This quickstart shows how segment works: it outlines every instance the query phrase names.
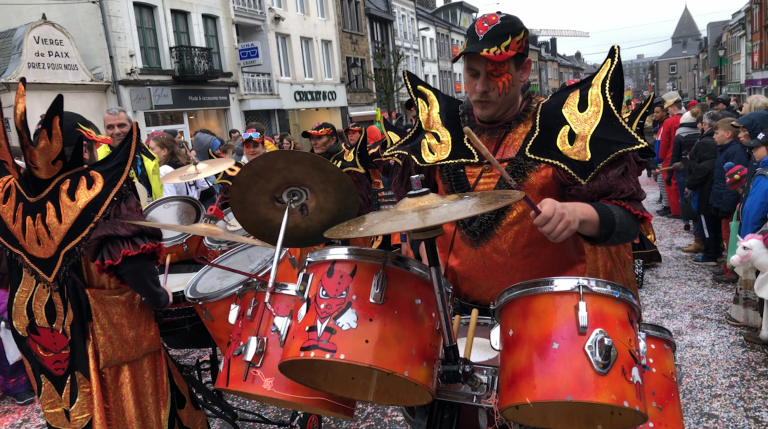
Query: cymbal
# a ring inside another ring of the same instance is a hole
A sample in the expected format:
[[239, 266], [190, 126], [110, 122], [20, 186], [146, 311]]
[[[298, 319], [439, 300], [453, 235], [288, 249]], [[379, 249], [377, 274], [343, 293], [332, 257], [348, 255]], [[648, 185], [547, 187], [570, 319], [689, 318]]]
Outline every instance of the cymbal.
[[400, 232], [420, 230], [471, 217], [510, 205], [522, 199], [524, 195], [522, 191], [508, 190], [475, 192], [445, 196], [431, 193], [420, 196], [405, 198], [392, 208], [374, 212], [358, 217], [329, 229], [325, 233], [326, 237], [334, 239], [349, 239], [392, 234]]
[[178, 168], [171, 172], [166, 174], [160, 179], [162, 183], [167, 184], [183, 183], [215, 175], [226, 170], [235, 164], [234, 160], [230, 158], [217, 158], [191, 164]]
[[359, 202], [355, 185], [347, 174], [330, 162], [319, 156], [308, 152], [280, 150], [266, 153], [250, 161], [240, 170], [230, 189], [230, 207], [237, 220], [250, 235], [269, 243], [276, 245], [286, 206], [286, 200], [292, 196], [297, 197], [299, 201], [290, 211], [283, 242], [284, 247], [307, 247], [321, 244], [328, 241], [323, 235], [324, 230], [353, 218], [357, 215]]
[[262, 241], [229, 233], [222, 228], [214, 224], [204, 223], [198, 223], [190, 225], [183, 225], [160, 223], [144, 221], [124, 221], [127, 223], [157, 228], [163, 230], [167, 230], [212, 238], [263, 247], [275, 247]]

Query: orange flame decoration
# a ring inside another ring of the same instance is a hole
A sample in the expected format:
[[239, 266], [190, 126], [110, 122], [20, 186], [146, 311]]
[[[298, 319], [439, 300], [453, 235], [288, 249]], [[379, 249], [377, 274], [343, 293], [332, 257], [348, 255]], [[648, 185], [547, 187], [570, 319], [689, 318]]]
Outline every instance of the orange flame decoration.
[[510, 58], [517, 53], [521, 53], [524, 49], [525, 43], [527, 43], [527, 37], [525, 37], [525, 31], [522, 31], [519, 36], [513, 39], [511, 35], [509, 36], [508, 40], [503, 43], [499, 47], [485, 48], [480, 54], [491, 61], [504, 61]]
[[71, 376], [68, 378], [62, 395], [60, 396], [51, 382], [43, 375], [41, 376], [42, 386], [42, 390], [40, 396], [40, 402], [43, 413], [48, 423], [56, 427], [71, 429], [80, 429], [87, 425], [91, 419], [91, 412], [90, 407], [92, 400], [92, 392], [91, 385], [80, 372], [75, 372], [76, 389], [78, 395], [74, 405], [70, 406], [71, 400]]
[[104, 144], [111, 144], [113, 140], [109, 137], [104, 135], [96, 134], [93, 130], [78, 123], [79, 129], [77, 130], [85, 136], [85, 138], [95, 143], [97, 148]]
[[57, 159], [63, 146], [63, 138], [60, 126], [60, 116], [53, 117], [52, 136], [48, 137], [48, 131], [44, 129], [41, 130], [36, 147], [27, 146], [25, 153], [25, 160], [29, 169], [39, 178], [47, 180], [57, 175], [63, 166], [63, 162]]
[[[15, 163], [11, 152], [10, 151], [10, 139], [3, 124], [0, 124], [0, 162], [4, 163], [6, 171], [15, 179], [19, 178], [18, 168]], [[0, 119], [2, 119], [2, 107], [0, 104]]]
[[[17, 182], [9, 176], [0, 178], [0, 203], [0, 216], [22, 246], [32, 255], [42, 259], [51, 257], [56, 251], [65, 235], [84, 208], [103, 189], [104, 179], [99, 173], [91, 170], [90, 174], [94, 182], [92, 187], [88, 189], [85, 177], [81, 177], [75, 193], [75, 199], [71, 200], [68, 195], [70, 180], [65, 180], [61, 185], [59, 192], [59, 202], [62, 219], [59, 221], [54, 205], [50, 202], [46, 202], [46, 218], [44, 223], [39, 213], [34, 220], [29, 215], [23, 220], [23, 203], [16, 204]], [[26, 226], [26, 233], [22, 230]]]

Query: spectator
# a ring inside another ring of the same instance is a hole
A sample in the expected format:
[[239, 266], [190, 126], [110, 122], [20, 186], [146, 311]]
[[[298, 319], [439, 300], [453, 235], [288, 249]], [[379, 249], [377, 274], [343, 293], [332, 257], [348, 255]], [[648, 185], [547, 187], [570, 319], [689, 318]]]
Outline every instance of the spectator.
[[692, 109], [698, 105], [699, 104], [697, 100], [690, 100], [686, 106], [686, 109], [690, 111]]
[[298, 144], [295, 140], [289, 133], [285, 132], [279, 135], [280, 149], [287, 150], [299, 150], [299, 151], [303, 150], [302, 146]]
[[[681, 214], [684, 225], [684, 230], [690, 230], [689, 220], [687, 211], [683, 210], [685, 195], [685, 183], [687, 179], [687, 171], [689, 163], [688, 157], [689, 153], [700, 137], [700, 133], [696, 126], [697, 122], [696, 119], [701, 113], [697, 107], [694, 111], [687, 112], [681, 117], [679, 127], [674, 138], [670, 164], [673, 165], [679, 162], [683, 164], [683, 169], [667, 176], [666, 183], [668, 186], [672, 186], [674, 177], [678, 191], [681, 210]], [[693, 234], [696, 235], [696, 230]]]
[[724, 119], [729, 118], [738, 119], [738, 114], [734, 108], [731, 104], [730, 98], [724, 94], [720, 94], [714, 101], [713, 107], [720, 112]]
[[198, 161], [203, 161], [215, 158], [220, 155], [219, 148], [224, 142], [208, 129], [200, 129], [193, 134], [193, 149], [195, 152]]
[[663, 131], [663, 127], [664, 123], [668, 117], [663, 105], [663, 98], [659, 103], [654, 106], [654, 117], [653, 121], [654, 127], [654, 144], [656, 156], [654, 160], [656, 167], [651, 170], [651, 172], [659, 187], [660, 192], [659, 201], [663, 208], [655, 213], [660, 216], [665, 216], [671, 213], [663, 175], [660, 174], [658, 167], [663, 161], [660, 151], [660, 144]]
[[[674, 138], [679, 127], [683, 112], [682, 101], [676, 92], [665, 94], [665, 105], [669, 118], [664, 121], [659, 150], [659, 156], [662, 160], [662, 167], [669, 167], [671, 159]], [[672, 180], [666, 180], [675, 173], [672, 170], [664, 172], [665, 184], [670, 183], [665, 187], [669, 203], [669, 214], [666, 216], [681, 220], [680, 200], [680, 196], [676, 185], [672, 186]]]
[[740, 236], [745, 236], [748, 234], [756, 233], [765, 225], [768, 214], [768, 129], [764, 129], [754, 140], [744, 143], [744, 146], [750, 148], [753, 158], [759, 163], [759, 168], [752, 179], [751, 188], [743, 208], [741, 220]]
[[768, 97], [761, 95], [753, 95], [748, 97], [744, 106], [742, 110], [742, 116], [752, 112], [756, 112], [762, 110], [768, 110]]
[[240, 131], [236, 129], [230, 129], [228, 135], [229, 133], [229, 139], [231, 140], [235, 139], [241, 135]]
[[[152, 137], [149, 142], [149, 148], [158, 158], [160, 165], [160, 178], [177, 169], [189, 165], [191, 161], [177, 141], [169, 135], [163, 133]], [[203, 202], [215, 197], [215, 192], [209, 186], [205, 179], [198, 179], [194, 181], [174, 184], [163, 184], [163, 196], [190, 196]]]
[[709, 93], [706, 97], [707, 103], [709, 105], [710, 109], [714, 109], [714, 104], [715, 100], [717, 97], [717, 95], [713, 93]]

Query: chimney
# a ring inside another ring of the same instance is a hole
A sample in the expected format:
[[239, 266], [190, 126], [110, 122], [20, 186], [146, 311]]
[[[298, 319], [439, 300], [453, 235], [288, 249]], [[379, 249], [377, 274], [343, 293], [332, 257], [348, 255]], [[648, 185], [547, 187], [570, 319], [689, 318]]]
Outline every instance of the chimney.
[[580, 52], [581, 51], [576, 51], [575, 55], [574, 55], [578, 62], [581, 63], [582, 61], [582, 56]]
[[550, 46], [549, 42], [545, 41], [543, 42], [539, 42], [538, 46], [547, 54], [551, 53], [550, 52]]
[[534, 46], [539, 46], [538, 37], [537, 35], [530, 34], [529, 36], [528, 43]]
[[644, 59], [644, 54], [637, 54], [637, 59]]
[[558, 52], [557, 49], [557, 39], [555, 38], [551, 38], [550, 41], [550, 47], [552, 56], [557, 57]]
[[417, 1], [418, 5], [419, 5], [428, 9], [431, 11], [435, 9], [436, 9], [436, 0], [419, 0]]

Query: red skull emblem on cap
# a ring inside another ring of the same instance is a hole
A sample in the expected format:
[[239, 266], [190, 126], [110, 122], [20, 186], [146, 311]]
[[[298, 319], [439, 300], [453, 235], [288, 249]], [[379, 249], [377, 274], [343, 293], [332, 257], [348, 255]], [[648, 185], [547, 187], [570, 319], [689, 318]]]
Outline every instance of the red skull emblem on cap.
[[500, 22], [501, 15], [494, 13], [484, 15], [477, 19], [475, 25], [477, 34], [480, 40], [481, 40], [487, 32]]

